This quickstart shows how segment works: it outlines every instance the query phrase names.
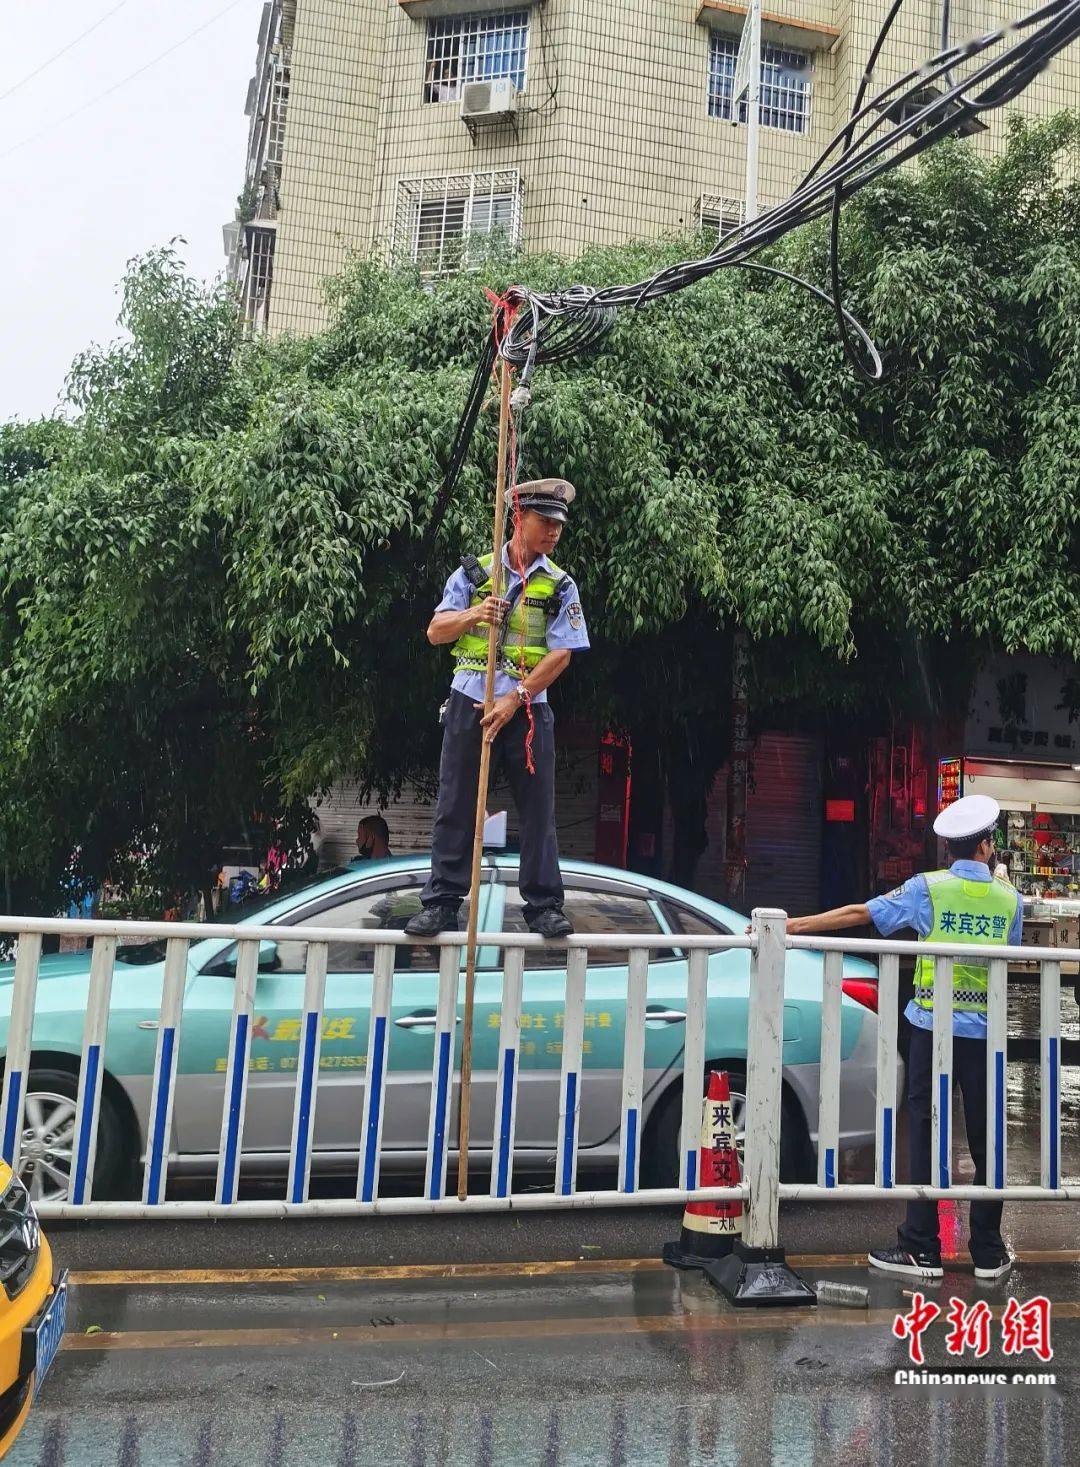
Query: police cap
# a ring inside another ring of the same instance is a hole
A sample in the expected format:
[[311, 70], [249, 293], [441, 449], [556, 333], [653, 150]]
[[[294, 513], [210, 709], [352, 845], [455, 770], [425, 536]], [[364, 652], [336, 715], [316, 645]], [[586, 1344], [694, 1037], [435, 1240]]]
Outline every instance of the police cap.
[[564, 523], [568, 520], [568, 508], [576, 496], [576, 490], [570, 482], [561, 478], [546, 478], [522, 483], [517, 486], [518, 502], [522, 510], [529, 509], [545, 517]]
[[961, 798], [949, 806], [938, 815], [933, 826], [935, 833], [946, 841], [966, 840], [984, 834], [989, 835], [996, 825], [1000, 812], [999, 803], [988, 795], [970, 795]]

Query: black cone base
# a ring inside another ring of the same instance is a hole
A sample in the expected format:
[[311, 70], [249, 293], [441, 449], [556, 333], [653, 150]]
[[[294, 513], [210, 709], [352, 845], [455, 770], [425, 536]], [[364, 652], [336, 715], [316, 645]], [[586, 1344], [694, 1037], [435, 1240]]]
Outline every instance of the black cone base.
[[706, 1277], [735, 1307], [789, 1307], [816, 1304], [816, 1294], [786, 1263], [783, 1249], [751, 1249], [738, 1241], [729, 1257], [705, 1264], [704, 1270]]
[[704, 1270], [708, 1265], [721, 1261], [729, 1255], [737, 1240], [734, 1236], [714, 1235], [696, 1232], [682, 1227], [679, 1241], [665, 1244], [662, 1251], [663, 1262], [681, 1270]]

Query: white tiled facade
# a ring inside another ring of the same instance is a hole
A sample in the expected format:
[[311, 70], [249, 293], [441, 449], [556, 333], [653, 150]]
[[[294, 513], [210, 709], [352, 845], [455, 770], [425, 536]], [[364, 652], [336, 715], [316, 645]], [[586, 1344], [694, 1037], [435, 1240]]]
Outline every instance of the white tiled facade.
[[[527, 249], [575, 255], [588, 246], [685, 231], [698, 225], [705, 201], [726, 200], [737, 209], [744, 193], [745, 127], [709, 113], [712, 38], [738, 39], [745, 8], [731, 0], [390, 0], [272, 0], [265, 8], [256, 76], [248, 184], [272, 173], [273, 275], [261, 322], [271, 331], [317, 329], [326, 318], [323, 281], [340, 270], [351, 253], [388, 252], [426, 241], [432, 274], [454, 266], [464, 218], [482, 232], [493, 226]], [[760, 206], [781, 201], [845, 118], [888, 0], [765, 0], [763, 40], [767, 56], [795, 62], [794, 76], [808, 83], [807, 99], [782, 127], [762, 127], [760, 151]], [[527, 26], [525, 81], [514, 122], [469, 131], [460, 114], [460, 55], [493, 74], [503, 62], [489, 59], [503, 47], [521, 77], [521, 25]], [[909, 0], [877, 67], [881, 81], [893, 80], [940, 48], [941, 0]], [[1030, 115], [1080, 103], [1080, 60], [1074, 47], [1014, 105]], [[954, 40], [991, 29], [1018, 13], [1008, 0], [953, 0], [950, 31]], [[287, 105], [280, 167], [265, 157], [281, 129], [262, 126], [259, 111], [275, 93], [265, 81], [268, 67], [287, 68]], [[1003, 138], [1004, 117], [995, 112], [972, 145], [993, 150]], [[492, 195], [486, 213], [461, 200], [479, 189]], [[245, 279], [244, 239], [234, 251], [234, 274]], [[414, 201], [441, 194], [443, 209], [429, 202], [421, 219]], [[511, 175], [518, 181], [512, 199], [503, 182]]]

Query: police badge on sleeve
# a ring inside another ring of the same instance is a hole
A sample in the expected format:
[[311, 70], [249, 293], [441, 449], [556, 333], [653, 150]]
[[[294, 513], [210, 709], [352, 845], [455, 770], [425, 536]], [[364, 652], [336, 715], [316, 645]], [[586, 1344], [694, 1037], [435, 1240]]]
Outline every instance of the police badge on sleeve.
[[579, 631], [584, 624], [583, 610], [580, 602], [574, 601], [568, 605], [566, 609], [568, 619], [572, 628]]

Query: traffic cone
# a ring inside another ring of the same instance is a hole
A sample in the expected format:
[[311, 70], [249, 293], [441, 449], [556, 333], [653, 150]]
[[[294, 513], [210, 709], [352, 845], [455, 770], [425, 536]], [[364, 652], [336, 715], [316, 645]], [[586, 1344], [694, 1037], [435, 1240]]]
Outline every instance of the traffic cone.
[[[728, 1255], [743, 1232], [743, 1207], [741, 1201], [723, 1202], [710, 1200], [686, 1202], [679, 1242], [665, 1244], [662, 1257], [665, 1262], [679, 1269], [704, 1268], [708, 1263]], [[742, 1178], [735, 1140], [728, 1073], [710, 1072], [708, 1091], [704, 1101], [697, 1184], [701, 1187], [737, 1186]]]

